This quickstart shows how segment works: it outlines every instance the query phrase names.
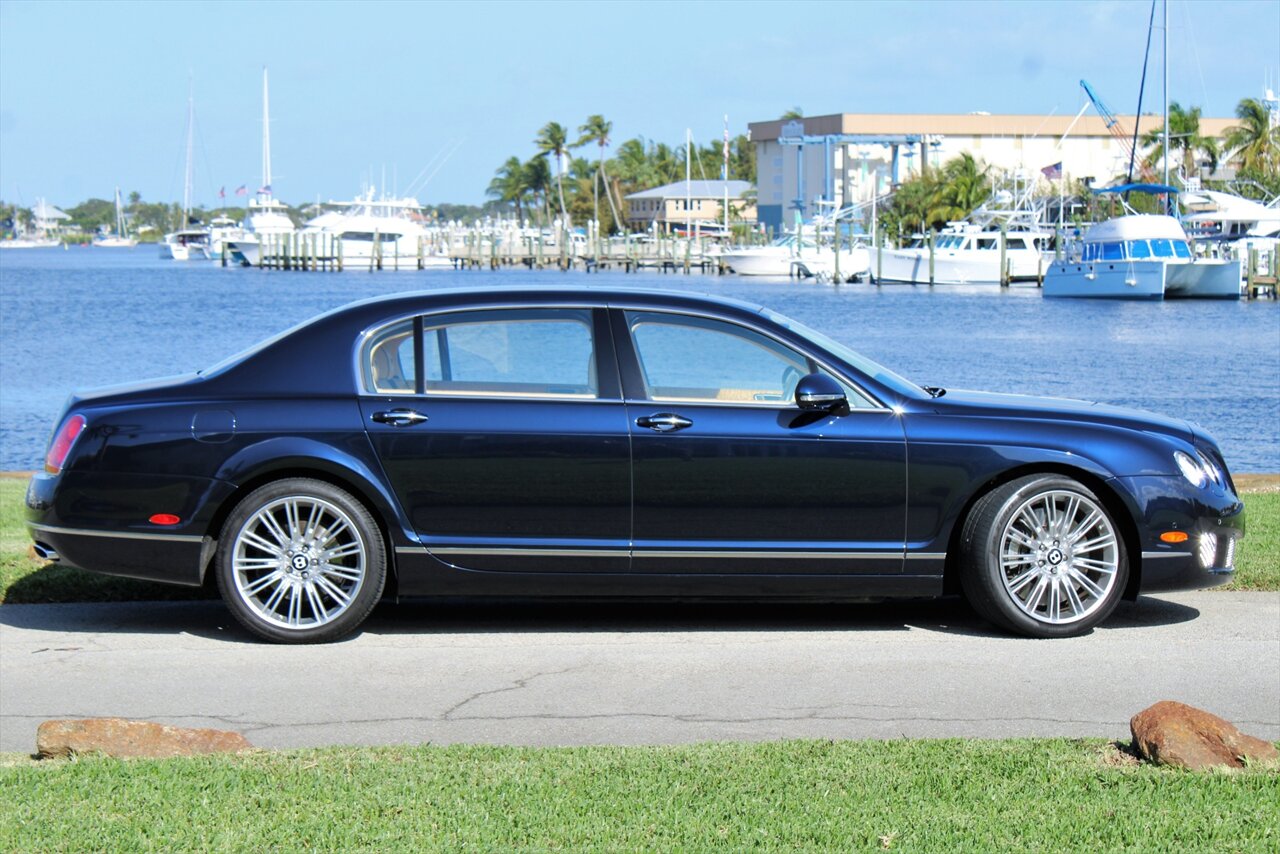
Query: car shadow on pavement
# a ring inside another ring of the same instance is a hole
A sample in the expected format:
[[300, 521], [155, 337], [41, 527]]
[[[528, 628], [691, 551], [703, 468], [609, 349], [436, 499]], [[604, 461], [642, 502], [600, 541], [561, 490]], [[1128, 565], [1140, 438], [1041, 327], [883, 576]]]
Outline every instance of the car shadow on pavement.
[[[572, 601], [455, 599], [383, 601], [354, 636], [519, 633], [729, 632], [832, 632], [923, 631], [975, 637], [1013, 637], [983, 620], [959, 596], [939, 599], [849, 603], [681, 602]], [[151, 635], [183, 635], [235, 642], [253, 641], [253, 637], [237, 624], [221, 601], [209, 601], [0, 606], [0, 624], [21, 629], [62, 633], [68, 644], [74, 644], [78, 635], [129, 633]], [[1184, 604], [1143, 596], [1137, 603], [1123, 602], [1099, 630], [1106, 631], [1177, 624], [1196, 619], [1201, 612]]]

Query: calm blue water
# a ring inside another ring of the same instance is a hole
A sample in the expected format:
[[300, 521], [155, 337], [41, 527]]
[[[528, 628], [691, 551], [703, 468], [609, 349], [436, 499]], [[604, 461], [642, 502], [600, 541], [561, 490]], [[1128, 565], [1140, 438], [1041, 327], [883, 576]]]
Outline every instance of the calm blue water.
[[1148, 409], [1199, 422], [1217, 436], [1234, 471], [1280, 472], [1280, 304], [1203, 302], [1134, 303], [1079, 300], [1043, 300], [1035, 288], [840, 286], [695, 275], [503, 271], [495, 273], [473, 271], [305, 273], [224, 268], [213, 264], [160, 261], [153, 246], [130, 250], [91, 249], [6, 251], [0, 258], [0, 471], [38, 468], [51, 425], [72, 389], [198, 370], [317, 313], [360, 298], [392, 292], [463, 286], [496, 288], [513, 285], [627, 286], [702, 291], [756, 301], [814, 326], [921, 384], [1089, 399]]

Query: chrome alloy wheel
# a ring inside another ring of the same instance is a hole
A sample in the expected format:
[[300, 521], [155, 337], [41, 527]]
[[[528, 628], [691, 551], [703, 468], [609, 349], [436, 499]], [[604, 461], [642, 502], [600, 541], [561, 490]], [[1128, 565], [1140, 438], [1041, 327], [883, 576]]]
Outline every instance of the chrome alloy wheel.
[[1073, 623], [1087, 618], [1102, 606], [1115, 585], [1119, 569], [1120, 551], [1116, 532], [1106, 511], [1090, 498], [1070, 490], [1053, 490], [1038, 493], [1024, 501], [1011, 515], [1000, 536], [999, 547], [1000, 574], [1007, 592], [1016, 606], [1035, 621], [1057, 625]]
[[348, 610], [365, 582], [368, 548], [354, 520], [341, 507], [315, 496], [287, 496], [263, 505], [244, 522], [236, 536], [231, 557], [235, 589], [243, 603], [261, 620], [287, 630], [306, 630], [329, 624]]

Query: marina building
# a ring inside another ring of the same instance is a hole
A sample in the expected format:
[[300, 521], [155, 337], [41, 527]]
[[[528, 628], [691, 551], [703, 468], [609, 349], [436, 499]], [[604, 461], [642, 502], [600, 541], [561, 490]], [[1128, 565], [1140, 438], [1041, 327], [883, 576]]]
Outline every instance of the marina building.
[[[749, 137], [755, 145], [757, 164], [757, 207], [759, 223], [776, 229], [793, 219], [797, 210], [806, 219], [813, 215], [818, 201], [833, 203], [838, 208], [865, 202], [930, 166], [938, 166], [965, 152], [1004, 173], [1047, 184], [1059, 176], [1104, 185], [1128, 170], [1128, 157], [1125, 147], [1100, 116], [1086, 115], [896, 114], [845, 114], [749, 123]], [[1200, 118], [1200, 135], [1222, 139], [1234, 118]], [[1141, 116], [1141, 134], [1162, 126], [1161, 116]], [[1132, 136], [1135, 116], [1117, 116], [1117, 126]]]
[[716, 225], [724, 223], [724, 202], [727, 197], [731, 209], [730, 221], [756, 223], [756, 204], [749, 194], [754, 189], [748, 181], [694, 180], [678, 182], [630, 194], [625, 197], [627, 224], [634, 231], [647, 231], [655, 227], [664, 232], [698, 223]]

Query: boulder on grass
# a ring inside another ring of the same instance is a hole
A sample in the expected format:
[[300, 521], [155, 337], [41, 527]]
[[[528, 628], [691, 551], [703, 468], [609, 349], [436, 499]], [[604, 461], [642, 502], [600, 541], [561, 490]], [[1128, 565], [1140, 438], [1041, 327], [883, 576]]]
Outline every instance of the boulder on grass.
[[1273, 761], [1280, 757], [1274, 745], [1266, 741], [1244, 734], [1233, 724], [1206, 711], [1175, 701], [1164, 700], [1156, 703], [1133, 717], [1130, 723], [1135, 748], [1147, 759], [1155, 764], [1176, 766], [1194, 770], [1216, 767], [1243, 767], [1245, 758], [1251, 761]]
[[44, 758], [69, 756], [73, 754], [99, 753], [115, 757], [165, 757], [249, 750], [253, 746], [239, 733], [210, 729], [195, 729], [117, 718], [94, 718], [78, 720], [49, 720], [40, 724], [37, 731], [37, 754]]

